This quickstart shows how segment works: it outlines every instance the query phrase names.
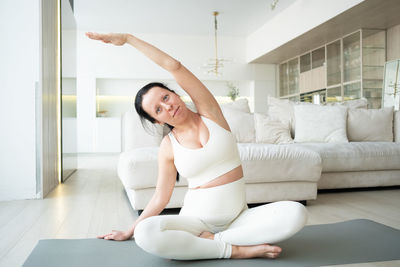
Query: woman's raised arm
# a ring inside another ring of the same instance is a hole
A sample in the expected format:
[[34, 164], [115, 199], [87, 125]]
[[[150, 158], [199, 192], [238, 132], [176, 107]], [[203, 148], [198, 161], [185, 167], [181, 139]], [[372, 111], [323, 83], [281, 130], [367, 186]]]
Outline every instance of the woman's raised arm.
[[208, 115], [208, 117], [220, 118], [222, 113], [218, 104], [214, 97], [202, 82], [192, 73], [177, 60], [159, 49], [148, 43], [130, 34], [116, 33], [103, 34], [88, 32], [86, 34], [89, 38], [102, 41], [105, 43], [111, 43], [118, 46], [123, 45], [126, 43], [130, 44], [154, 62], [172, 74], [177, 82], [190, 96], [196, 106], [198, 112], [203, 115]]

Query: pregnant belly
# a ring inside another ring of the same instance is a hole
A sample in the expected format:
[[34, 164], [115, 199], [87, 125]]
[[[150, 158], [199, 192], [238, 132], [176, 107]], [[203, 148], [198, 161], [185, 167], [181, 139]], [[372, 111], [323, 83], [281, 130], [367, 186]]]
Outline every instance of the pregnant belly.
[[185, 197], [183, 206], [179, 215], [194, 216], [200, 218], [205, 222], [213, 225], [220, 226], [229, 223], [238, 216], [243, 209], [247, 207], [246, 202], [244, 179], [240, 179], [233, 182], [215, 187], [201, 189], [189, 189]]

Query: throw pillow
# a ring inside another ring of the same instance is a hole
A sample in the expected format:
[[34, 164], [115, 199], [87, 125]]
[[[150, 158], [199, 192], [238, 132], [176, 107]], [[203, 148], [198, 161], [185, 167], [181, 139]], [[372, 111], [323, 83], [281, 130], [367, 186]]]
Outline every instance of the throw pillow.
[[285, 121], [291, 124], [294, 117], [293, 109], [292, 104], [288, 99], [281, 99], [269, 96], [268, 97], [268, 115], [270, 116], [281, 121]]
[[293, 138], [295, 135], [295, 121], [294, 110], [293, 106], [296, 104], [301, 105], [314, 105], [314, 104], [306, 102], [296, 102], [290, 101], [287, 99], [281, 99], [269, 96], [268, 97], [268, 115], [275, 119], [277, 119], [285, 123], [287, 122], [289, 123], [291, 136]]
[[224, 116], [230, 127], [231, 131], [235, 137], [237, 142], [242, 143], [251, 143], [255, 142], [255, 130], [253, 114], [245, 112], [231, 108], [222, 107], [222, 111]]
[[[295, 124], [296, 124], [293, 107], [296, 105], [317, 105], [312, 103], [304, 102], [294, 102], [287, 99], [281, 99], [269, 96], [268, 97], [268, 115], [274, 118], [278, 119], [282, 121], [289, 121], [290, 125], [291, 135], [293, 139], [295, 136]], [[362, 99], [357, 99], [344, 101], [340, 102], [331, 102], [324, 104], [327, 106], [345, 106], [351, 108], [351, 109], [356, 108], [367, 108], [368, 103], [366, 98], [360, 98]]]
[[274, 119], [269, 116], [262, 114], [258, 113], [254, 113], [255, 130], [256, 142], [258, 143], [281, 144], [293, 143], [293, 140], [290, 135], [290, 126], [288, 122], [285, 123], [279, 120]]
[[393, 107], [387, 107], [380, 109], [350, 109], [348, 113], [347, 130], [348, 137], [349, 141], [380, 141], [393, 142]]
[[295, 131], [296, 135], [294, 141], [297, 142], [331, 142], [344, 143], [348, 142], [346, 131], [347, 107], [341, 106], [331, 106], [309, 105], [295, 105], [294, 110], [296, 121]]

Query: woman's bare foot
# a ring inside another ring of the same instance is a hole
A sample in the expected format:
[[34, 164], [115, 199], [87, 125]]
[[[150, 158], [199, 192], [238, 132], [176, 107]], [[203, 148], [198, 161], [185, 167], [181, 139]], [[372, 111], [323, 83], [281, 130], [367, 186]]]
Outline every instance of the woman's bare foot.
[[214, 234], [210, 232], [204, 231], [206, 232], [202, 232], [199, 236], [199, 237], [204, 238], [210, 239], [213, 240], [214, 238]]
[[282, 250], [280, 247], [267, 244], [260, 244], [262, 245], [246, 246], [238, 246], [232, 245], [232, 253], [231, 258], [256, 258], [260, 257], [265, 258], [271, 258], [273, 259], [278, 257]]
[[[232, 245], [232, 253], [231, 258], [255, 258], [259, 257], [266, 258], [277, 258], [281, 252], [282, 250], [280, 247], [267, 244], [260, 244], [262, 245], [244, 246], [240, 246]], [[205, 231], [200, 234], [199, 237], [213, 240], [214, 238], [214, 234], [210, 232]]]

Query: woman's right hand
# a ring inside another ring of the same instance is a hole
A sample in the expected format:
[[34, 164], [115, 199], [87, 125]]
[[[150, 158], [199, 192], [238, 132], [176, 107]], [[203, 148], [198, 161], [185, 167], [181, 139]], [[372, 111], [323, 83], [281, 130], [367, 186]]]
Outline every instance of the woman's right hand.
[[127, 41], [127, 38], [128, 34], [118, 33], [113, 33], [103, 34], [91, 32], [86, 32], [86, 36], [90, 38], [90, 39], [103, 41], [105, 43], [111, 43], [118, 46], [124, 45]]
[[111, 240], [122, 241], [130, 239], [132, 236], [132, 234], [128, 231], [124, 231], [112, 230], [112, 232], [111, 233], [99, 236], [96, 237], [102, 239]]

